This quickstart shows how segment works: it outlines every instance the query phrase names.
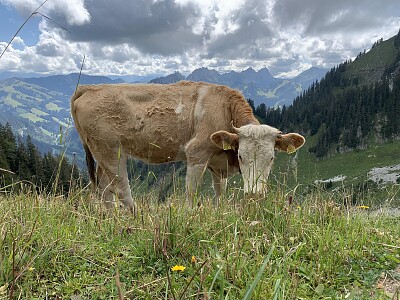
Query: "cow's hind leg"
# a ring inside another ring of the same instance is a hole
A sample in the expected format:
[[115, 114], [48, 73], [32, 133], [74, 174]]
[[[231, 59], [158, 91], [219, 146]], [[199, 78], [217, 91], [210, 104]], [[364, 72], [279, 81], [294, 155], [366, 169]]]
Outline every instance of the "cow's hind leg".
[[132, 197], [129, 182], [127, 174], [126, 176], [120, 177], [118, 176], [116, 179], [116, 193], [118, 198], [116, 199], [119, 201], [126, 207], [133, 211], [134, 211], [134, 202]]
[[96, 171], [100, 196], [105, 205], [107, 209], [113, 208], [115, 205], [114, 198], [113, 194], [114, 190], [112, 183], [109, 177], [106, 173], [103, 167], [99, 164]]
[[128, 178], [126, 162], [128, 160], [122, 154], [120, 159], [112, 162], [109, 161], [104, 168], [104, 170], [110, 180], [111, 190], [116, 196], [116, 200], [133, 211], [134, 209], [134, 202], [132, 197]]

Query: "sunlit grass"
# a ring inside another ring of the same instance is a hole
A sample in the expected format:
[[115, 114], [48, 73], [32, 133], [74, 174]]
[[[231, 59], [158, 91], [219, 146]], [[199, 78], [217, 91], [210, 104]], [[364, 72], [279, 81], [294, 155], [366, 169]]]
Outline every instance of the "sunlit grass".
[[348, 299], [350, 294], [355, 299], [389, 299], [384, 290], [376, 288], [376, 282], [382, 274], [396, 267], [400, 262], [400, 222], [398, 216], [375, 214], [369, 205], [348, 206], [343, 200], [345, 196], [316, 190], [306, 195], [298, 195], [277, 185], [271, 188], [269, 195], [262, 199], [251, 198], [245, 199], [231, 191], [218, 207], [212, 206], [212, 199], [202, 199], [202, 205], [194, 209], [186, 206], [184, 196], [178, 193], [169, 196], [166, 202], [159, 204], [157, 200], [149, 196], [136, 197], [137, 211], [135, 216], [120, 208], [113, 212], [107, 211], [84, 189], [78, 189], [67, 197], [41, 196], [31, 192], [19, 194], [3, 194], [0, 199], [0, 294], [6, 298], [33, 299], [82, 297], [80, 299], [118, 299], [118, 289], [128, 299]]

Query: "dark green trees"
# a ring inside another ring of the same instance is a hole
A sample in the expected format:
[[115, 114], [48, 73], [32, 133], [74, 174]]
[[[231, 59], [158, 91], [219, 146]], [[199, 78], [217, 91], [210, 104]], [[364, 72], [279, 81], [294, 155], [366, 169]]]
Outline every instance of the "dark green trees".
[[61, 155], [54, 155], [50, 153], [42, 155], [34, 144], [30, 136], [27, 137], [25, 142], [20, 138], [16, 139], [9, 124], [3, 125], [0, 124], [0, 188], [7, 186], [20, 181], [24, 182], [40, 191], [63, 193], [68, 192], [71, 186], [75, 184], [79, 177], [78, 168], [73, 164], [69, 163], [67, 159]]
[[384, 76], [380, 81], [366, 85], [355, 84], [353, 80], [348, 80], [344, 73], [348, 63], [342, 64], [328, 72], [322, 80], [310, 86], [308, 90], [296, 98], [291, 106], [275, 109], [267, 109], [267, 123], [288, 132], [295, 130], [310, 135], [317, 135], [317, 144], [309, 150], [319, 157], [326, 156], [331, 150], [332, 152], [361, 147], [372, 138], [383, 140], [397, 138], [400, 134], [400, 59], [396, 62], [397, 68], [390, 66], [394, 71], [388, 76]]

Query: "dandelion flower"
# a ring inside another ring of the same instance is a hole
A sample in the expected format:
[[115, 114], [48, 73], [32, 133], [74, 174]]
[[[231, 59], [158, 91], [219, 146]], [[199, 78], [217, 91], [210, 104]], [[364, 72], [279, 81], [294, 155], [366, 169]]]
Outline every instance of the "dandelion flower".
[[369, 206], [363, 205], [359, 205], [361, 206], [357, 206], [357, 208], [362, 209], [369, 209]]
[[28, 270], [29, 271], [31, 272], [35, 270], [35, 268], [33, 267], [29, 267]]
[[181, 265], [176, 265], [170, 269], [173, 271], [183, 271], [187, 268]]
[[196, 263], [197, 260], [195, 256], [193, 255], [191, 258], [191, 262], [194, 263]]

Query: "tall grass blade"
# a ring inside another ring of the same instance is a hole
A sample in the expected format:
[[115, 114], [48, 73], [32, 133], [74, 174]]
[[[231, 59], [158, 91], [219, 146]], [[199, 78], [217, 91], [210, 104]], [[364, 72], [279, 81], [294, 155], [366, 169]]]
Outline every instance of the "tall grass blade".
[[273, 300], [277, 300], [279, 295], [279, 291], [281, 280], [282, 279], [277, 279], [276, 284], [275, 282], [274, 292], [274, 296]]
[[211, 293], [211, 292], [215, 283], [217, 278], [218, 278], [220, 271], [221, 273], [222, 267], [220, 267], [216, 273], [213, 279], [210, 287], [208, 291], [209, 298]]
[[260, 268], [255, 278], [247, 290], [243, 299], [244, 300], [251, 299], [251, 296], [253, 291], [261, 279], [261, 278], [272, 255], [275, 247], [273, 244], [268, 254]]

